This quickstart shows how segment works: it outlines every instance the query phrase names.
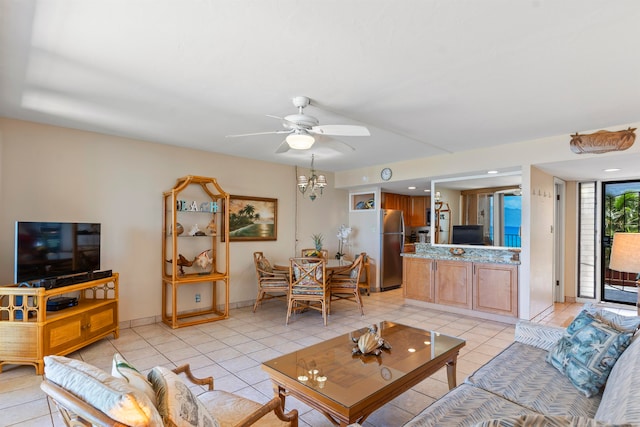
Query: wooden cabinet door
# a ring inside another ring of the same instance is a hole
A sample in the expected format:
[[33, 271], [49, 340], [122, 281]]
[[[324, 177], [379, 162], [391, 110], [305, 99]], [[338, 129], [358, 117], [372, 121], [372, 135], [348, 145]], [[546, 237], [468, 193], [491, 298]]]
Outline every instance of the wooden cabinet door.
[[427, 225], [426, 211], [426, 196], [411, 196], [409, 203], [410, 207], [409, 212], [409, 217], [408, 222], [409, 226], [416, 227], [421, 227]]
[[55, 354], [66, 354], [68, 349], [74, 347], [80, 347], [85, 340], [84, 333], [86, 322], [85, 314], [81, 312], [72, 316], [68, 316], [46, 324], [44, 328], [44, 355]]
[[432, 267], [433, 263], [432, 259], [405, 257], [403, 259], [403, 291], [404, 297], [429, 302], [434, 302], [433, 273]]
[[90, 339], [98, 335], [103, 334], [108, 331], [113, 330], [117, 325], [117, 304], [113, 302], [104, 306], [92, 309], [86, 313], [86, 322], [85, 327], [86, 335], [85, 339]]
[[474, 263], [473, 300], [473, 310], [518, 317], [518, 267], [513, 265]]
[[472, 309], [472, 276], [473, 268], [471, 262], [459, 261], [442, 261], [440, 260], [435, 262], [435, 303], [459, 307], [468, 309]]

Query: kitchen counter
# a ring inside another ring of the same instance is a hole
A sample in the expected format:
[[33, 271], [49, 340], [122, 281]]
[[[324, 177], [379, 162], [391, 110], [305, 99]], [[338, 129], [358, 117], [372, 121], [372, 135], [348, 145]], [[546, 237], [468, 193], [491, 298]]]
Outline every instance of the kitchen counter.
[[488, 263], [518, 265], [520, 264], [519, 256], [520, 252], [520, 248], [508, 249], [499, 249], [479, 247], [467, 247], [461, 248], [465, 252], [461, 255], [453, 255], [449, 250], [453, 248], [458, 249], [457, 247], [449, 247], [433, 246], [428, 243], [415, 243], [415, 252], [406, 252], [402, 253], [403, 257], [423, 258], [440, 260], [463, 261], [478, 263]]

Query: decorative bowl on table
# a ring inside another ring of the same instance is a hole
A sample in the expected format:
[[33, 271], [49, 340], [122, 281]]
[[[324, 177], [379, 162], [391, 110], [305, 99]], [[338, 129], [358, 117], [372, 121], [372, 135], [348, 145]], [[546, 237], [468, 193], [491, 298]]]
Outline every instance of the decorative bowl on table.
[[466, 251], [462, 248], [450, 248], [450, 250], [449, 251], [451, 255], [456, 256], [462, 256], [465, 252]]

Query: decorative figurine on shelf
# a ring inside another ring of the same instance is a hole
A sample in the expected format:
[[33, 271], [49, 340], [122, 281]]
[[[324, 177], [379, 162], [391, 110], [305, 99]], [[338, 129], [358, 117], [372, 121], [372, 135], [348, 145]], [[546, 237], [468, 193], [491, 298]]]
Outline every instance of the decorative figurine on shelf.
[[[178, 267], [179, 265], [179, 274], [181, 275], [185, 275], [184, 267], [190, 267], [192, 266], [194, 261], [189, 261], [181, 254], [180, 253], [177, 262]], [[170, 263], [174, 262], [171, 260], [166, 260], [166, 262]]]
[[201, 269], [206, 270], [212, 265], [213, 261], [213, 259], [209, 256], [209, 252], [211, 249], [201, 252], [194, 260], [194, 261]]
[[175, 230], [176, 235], [180, 235], [184, 232], [184, 228], [180, 223], [176, 223], [176, 232]]
[[192, 236], [204, 236], [205, 234], [204, 232], [200, 230], [197, 224], [194, 224], [194, 225], [189, 232], [189, 235]]
[[385, 349], [387, 350], [391, 349], [391, 345], [378, 334], [378, 329], [376, 325], [372, 324], [367, 332], [358, 338], [352, 338], [353, 342], [357, 343], [357, 346], [353, 348], [352, 355], [356, 356], [361, 355], [373, 355], [377, 356], [381, 354], [381, 349]]
[[216, 222], [214, 217], [209, 223], [206, 228], [210, 235], [216, 235]]

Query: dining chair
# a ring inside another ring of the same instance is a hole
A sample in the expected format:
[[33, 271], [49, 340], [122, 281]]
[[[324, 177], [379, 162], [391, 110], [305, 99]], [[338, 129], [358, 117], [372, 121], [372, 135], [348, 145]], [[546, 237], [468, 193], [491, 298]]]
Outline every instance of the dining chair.
[[254, 252], [253, 254], [256, 273], [258, 284], [258, 294], [253, 309], [254, 313], [263, 300], [276, 299], [280, 299], [287, 301], [289, 289], [289, 274], [288, 270], [275, 270], [267, 258], [263, 254], [263, 252]]
[[360, 277], [359, 287], [361, 292], [368, 296], [370, 295], [370, 283], [371, 271], [370, 258], [367, 254], [363, 252], [364, 257], [363, 258], [363, 262], [362, 271]]
[[326, 260], [328, 259], [328, 251], [327, 249], [323, 249], [319, 250], [312, 248], [308, 248], [310, 249], [302, 249], [301, 252], [301, 257], [311, 257], [313, 258], [317, 257], [322, 258]]
[[298, 312], [308, 308], [322, 312], [324, 326], [327, 326], [327, 316], [329, 311], [330, 295], [326, 271], [326, 261], [322, 258], [295, 257], [290, 259], [290, 285], [288, 299], [288, 308], [286, 320], [287, 325], [291, 315], [294, 311]]
[[363, 306], [360, 289], [360, 278], [366, 255], [366, 253], [361, 253], [350, 266], [340, 269], [334, 269], [329, 278], [330, 295], [331, 301], [343, 299], [351, 300], [357, 304], [362, 315], [364, 315]]

